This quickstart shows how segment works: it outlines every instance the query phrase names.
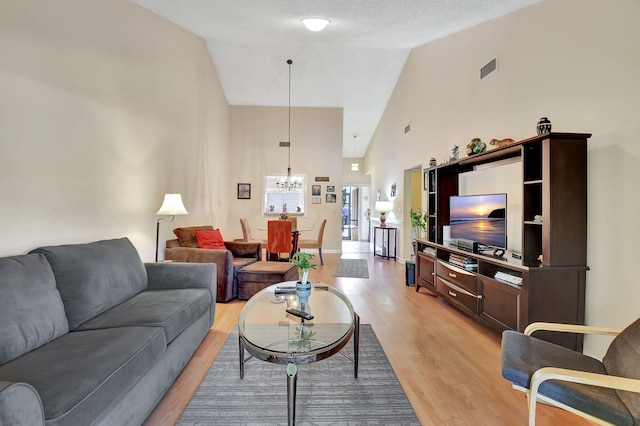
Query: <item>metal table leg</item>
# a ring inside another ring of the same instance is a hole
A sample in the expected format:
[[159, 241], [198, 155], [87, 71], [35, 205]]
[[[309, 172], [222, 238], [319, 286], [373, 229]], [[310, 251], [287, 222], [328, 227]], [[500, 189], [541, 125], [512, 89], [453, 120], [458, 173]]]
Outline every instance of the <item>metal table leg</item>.
[[297, 366], [294, 362], [289, 362], [286, 369], [287, 379], [287, 389], [288, 421], [288, 425], [292, 426], [295, 425], [295, 409], [296, 399], [297, 377]]
[[354, 343], [354, 378], [358, 378], [359, 353], [360, 328], [360, 318], [358, 314], [354, 312], [355, 320], [355, 328], [353, 337]]
[[240, 379], [244, 379], [244, 348], [242, 339], [239, 335], [239, 357], [240, 375]]

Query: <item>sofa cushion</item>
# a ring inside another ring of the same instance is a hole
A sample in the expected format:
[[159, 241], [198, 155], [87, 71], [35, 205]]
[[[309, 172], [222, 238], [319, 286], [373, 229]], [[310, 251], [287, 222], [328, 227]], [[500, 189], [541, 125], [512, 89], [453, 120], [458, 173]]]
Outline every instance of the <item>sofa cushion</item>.
[[62, 300], [57, 288], [53, 272], [48, 262], [42, 254], [31, 254], [12, 257], [0, 258], [0, 365], [5, 363], [50, 341], [68, 332], [68, 325]]
[[119, 327], [110, 329], [70, 332], [0, 367], [0, 380], [15, 381], [22, 381], [30, 384], [37, 390], [42, 399], [47, 425], [92, 425], [114, 402], [140, 379], [162, 355], [166, 349], [166, 342], [161, 328], [149, 327]]
[[31, 252], [44, 254], [50, 264], [55, 276], [57, 286], [61, 294], [70, 329], [74, 329], [80, 324], [132, 297], [145, 289], [147, 285], [146, 270], [135, 248], [127, 238], [123, 238], [82, 244], [42, 247]]
[[210, 231], [214, 229], [212, 226], [198, 226], [194, 227], [187, 227], [175, 228], [173, 231], [179, 241], [181, 246], [184, 247], [198, 248], [198, 244], [195, 233], [196, 230]]
[[162, 327], [168, 344], [198, 318], [209, 309], [213, 302], [210, 290], [202, 288], [145, 291], [80, 325], [77, 330], [97, 329], [131, 325], [150, 326]]
[[211, 249], [222, 250], [227, 250], [221, 233], [219, 229], [215, 229], [211, 231], [196, 230], [195, 233], [199, 248]]

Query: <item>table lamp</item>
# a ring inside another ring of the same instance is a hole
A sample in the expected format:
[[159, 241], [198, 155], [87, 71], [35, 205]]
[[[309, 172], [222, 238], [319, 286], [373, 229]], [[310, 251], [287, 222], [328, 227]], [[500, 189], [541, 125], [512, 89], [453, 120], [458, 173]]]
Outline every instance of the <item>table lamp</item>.
[[380, 226], [382, 227], [386, 227], [385, 220], [386, 222], [386, 218], [385, 214], [393, 210], [393, 202], [391, 201], [376, 201], [375, 206], [375, 211], [376, 211], [380, 212]]
[[155, 261], [158, 261], [159, 230], [159, 224], [160, 220], [165, 220], [172, 223], [176, 215], [185, 215], [189, 214], [184, 205], [180, 194], [165, 194], [164, 200], [160, 208], [155, 215], [168, 216], [173, 216], [169, 219], [161, 217], [157, 219], [156, 236], [156, 244]]

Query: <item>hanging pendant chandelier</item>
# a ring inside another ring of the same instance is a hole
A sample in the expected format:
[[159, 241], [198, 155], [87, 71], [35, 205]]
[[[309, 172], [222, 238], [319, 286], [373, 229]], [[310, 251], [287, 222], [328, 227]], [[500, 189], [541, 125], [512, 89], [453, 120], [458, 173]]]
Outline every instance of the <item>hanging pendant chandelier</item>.
[[289, 69], [289, 74], [288, 101], [288, 160], [287, 175], [285, 179], [275, 182], [278, 188], [284, 191], [289, 191], [301, 188], [302, 182], [296, 178], [292, 177], [291, 168], [291, 66], [293, 62], [290, 58], [287, 62]]

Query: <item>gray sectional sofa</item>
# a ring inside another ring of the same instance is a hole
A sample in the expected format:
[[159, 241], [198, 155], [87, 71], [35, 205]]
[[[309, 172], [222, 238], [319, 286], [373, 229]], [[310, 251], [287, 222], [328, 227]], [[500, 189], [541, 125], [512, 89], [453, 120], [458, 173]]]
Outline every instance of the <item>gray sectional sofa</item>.
[[137, 425], [143, 423], [189, 360], [213, 324], [216, 294], [216, 264], [143, 263], [130, 241], [123, 238], [85, 244], [42, 247], [20, 256], [0, 258], [0, 425]]

